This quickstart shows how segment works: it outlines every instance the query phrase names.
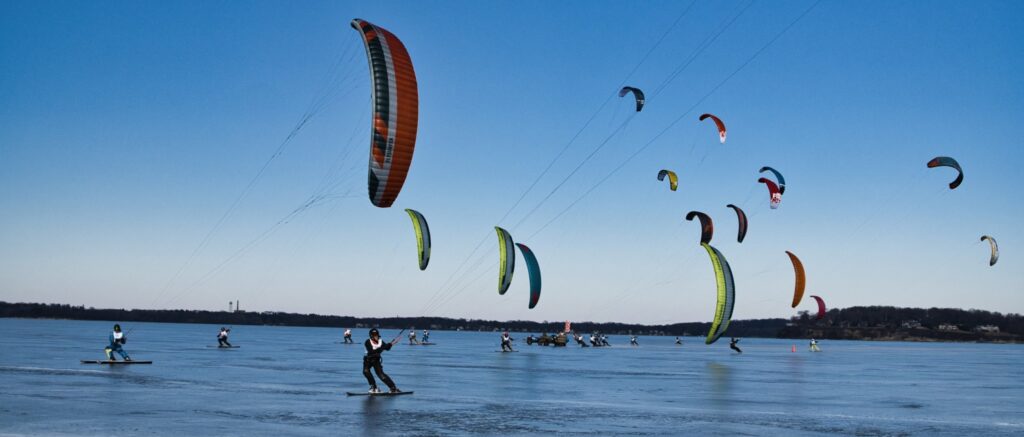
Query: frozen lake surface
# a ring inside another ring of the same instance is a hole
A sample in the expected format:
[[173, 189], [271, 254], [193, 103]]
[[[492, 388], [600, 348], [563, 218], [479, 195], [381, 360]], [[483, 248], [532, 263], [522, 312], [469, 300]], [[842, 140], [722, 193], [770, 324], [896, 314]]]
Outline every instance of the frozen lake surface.
[[[154, 360], [154, 364], [115, 367], [79, 364], [81, 359], [101, 359], [112, 322], [0, 319], [0, 435], [291, 435], [732, 435], [1024, 435], [1024, 345], [821, 341], [822, 353], [808, 353], [806, 341], [747, 338], [741, 341], [742, 356], [729, 350], [727, 338], [707, 347], [700, 338], [686, 337], [684, 346], [675, 346], [673, 337], [639, 337], [640, 347], [630, 347], [626, 336], [611, 336], [612, 348], [544, 347], [525, 345], [525, 334], [515, 333], [517, 353], [499, 353], [499, 333], [432, 331], [433, 346], [407, 346], [405, 340], [384, 355], [384, 368], [402, 389], [416, 394], [392, 398], [345, 397], [344, 392], [368, 389], [361, 368], [366, 329], [353, 329], [356, 345], [340, 345], [342, 329], [248, 326], [233, 326], [231, 340], [239, 349], [212, 349], [219, 326], [188, 324], [120, 323], [130, 336], [125, 348], [135, 360]], [[382, 336], [389, 340], [398, 330], [382, 330]]]

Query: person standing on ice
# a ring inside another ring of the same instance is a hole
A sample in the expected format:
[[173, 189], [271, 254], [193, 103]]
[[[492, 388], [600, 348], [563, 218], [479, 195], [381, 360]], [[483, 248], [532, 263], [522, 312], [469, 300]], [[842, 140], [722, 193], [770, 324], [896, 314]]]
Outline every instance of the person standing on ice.
[[111, 361], [115, 361], [114, 352], [116, 352], [126, 361], [131, 361], [130, 357], [122, 347], [122, 345], [126, 343], [126, 335], [122, 332], [119, 324], [114, 324], [113, 331], [109, 336], [109, 345], [104, 350], [108, 360]]
[[344, 332], [344, 336], [343, 343], [348, 344], [353, 343], [351, 329], [346, 328]]
[[501, 345], [502, 351], [513, 351], [512, 344], [512, 339], [508, 331], [504, 331], [501, 337]]
[[366, 351], [363, 362], [363, 374], [366, 378], [370, 386], [369, 393], [380, 393], [375, 380], [370, 371], [372, 368], [380, 380], [389, 387], [391, 393], [397, 393], [401, 392], [389, 376], [383, 370], [381, 352], [390, 350], [398, 339], [398, 336], [391, 342], [385, 342], [380, 337], [379, 331], [373, 327], [369, 332], [369, 337], [364, 344]]
[[730, 344], [730, 348], [739, 353], [742, 353], [742, 350], [739, 349], [737, 345], [740, 340], [736, 338], [731, 338]]
[[411, 329], [408, 336], [409, 342], [410, 345], [417, 344], [419, 344], [419, 341], [417, 339], [417, 337], [415, 329]]
[[231, 331], [228, 328], [222, 327], [217, 337], [218, 343], [218, 347], [233, 347], [228, 341], [228, 333]]

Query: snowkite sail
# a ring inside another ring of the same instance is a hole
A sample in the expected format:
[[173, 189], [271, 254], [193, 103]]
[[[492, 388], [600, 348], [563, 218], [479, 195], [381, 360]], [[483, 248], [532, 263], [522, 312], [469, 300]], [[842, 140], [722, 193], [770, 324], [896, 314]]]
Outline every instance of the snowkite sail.
[[417, 242], [419, 266], [420, 270], [425, 270], [430, 260], [431, 248], [431, 240], [429, 228], [425, 217], [420, 213], [411, 209], [405, 209], [412, 221]]
[[928, 169], [942, 166], [954, 168], [958, 171], [958, 175], [955, 180], [949, 183], [949, 189], [955, 189], [963, 182], [963, 172], [958, 162], [954, 158], [941, 156], [932, 159], [927, 164]]
[[982, 235], [980, 241], [988, 240], [990, 244], [991, 251], [990, 260], [990, 266], [992, 266], [998, 261], [999, 255], [998, 246], [995, 239], [987, 235]]
[[663, 181], [667, 175], [668, 176], [671, 191], [676, 191], [678, 186], [678, 178], [676, 173], [670, 170], [662, 169], [664, 170], [660, 170], [657, 177], [659, 181]]
[[538, 262], [532, 251], [526, 246], [520, 243], [516, 243], [520, 250], [527, 266], [530, 282], [530, 289], [529, 308], [532, 309], [536, 306], [539, 300], [541, 292], [541, 274]]
[[418, 94], [416, 78], [411, 59], [402, 42], [391, 32], [361, 19], [354, 19], [350, 24], [362, 35], [369, 62], [372, 84], [372, 112], [371, 141], [368, 178], [368, 193], [371, 201], [376, 207], [387, 208], [395, 201], [405, 181], [414, 154], [418, 119]]
[[761, 178], [757, 179], [759, 183], [764, 183], [767, 187], [769, 191], [770, 197], [770, 209], [777, 209], [782, 199], [782, 195], [778, 185], [774, 182], [766, 178]]
[[748, 223], [747, 221], [747, 217], [744, 211], [737, 206], [728, 203], [727, 207], [734, 209], [737, 215], [738, 227], [737, 242], [742, 243], [745, 237], [747, 230]]
[[700, 115], [699, 120], [702, 121], [708, 118], [712, 119], [716, 125], [719, 133], [720, 141], [723, 145], [725, 143], [727, 131], [725, 126], [721, 119], [714, 115], [707, 113]]
[[765, 166], [759, 170], [759, 173], [764, 173], [765, 171], [769, 171], [775, 175], [777, 184], [778, 185], [780, 194], [784, 194], [785, 190], [785, 180], [781, 173], [771, 167]]
[[714, 228], [712, 219], [705, 213], [697, 211], [690, 211], [685, 217], [687, 221], [692, 221], [694, 217], [699, 218], [702, 230], [700, 244], [709, 244], [713, 237]]
[[793, 265], [795, 276], [795, 285], [792, 303], [792, 308], [796, 308], [801, 301], [804, 293], [805, 285], [805, 275], [804, 268], [801, 261], [797, 257], [796, 255], [789, 251], [785, 252], [790, 258]]
[[515, 251], [511, 235], [504, 228], [494, 226], [498, 237], [500, 259], [499, 263], [498, 290], [499, 295], [505, 294], [511, 283], [515, 265]]
[[817, 320], [823, 319], [826, 313], [826, 307], [824, 301], [821, 297], [814, 295], [809, 296], [813, 298], [817, 301], [818, 311], [816, 317]]
[[632, 92], [635, 98], [636, 106], [636, 112], [640, 112], [645, 104], [645, 99], [643, 91], [635, 87], [625, 86], [618, 93], [619, 97], [624, 97], [628, 93]]
[[705, 344], [712, 344], [725, 333], [730, 322], [735, 302], [735, 285], [730, 267], [726, 259], [718, 250], [706, 243], [700, 245], [705, 248], [711, 260], [715, 272], [717, 288], [717, 294], [716, 307], [713, 321], [706, 338]]

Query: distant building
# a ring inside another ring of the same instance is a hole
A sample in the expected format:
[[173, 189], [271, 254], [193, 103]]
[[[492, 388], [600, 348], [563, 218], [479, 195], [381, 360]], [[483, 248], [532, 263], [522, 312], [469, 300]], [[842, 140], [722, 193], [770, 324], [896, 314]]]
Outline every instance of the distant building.
[[922, 324], [918, 321], [914, 320], [908, 320], [910, 321], [905, 321], [902, 323], [902, 327], [906, 329], [913, 329], [920, 328]]
[[959, 327], [957, 325], [953, 324], [952, 324], [943, 323], [938, 326], [938, 330], [943, 331], [959, 331]]
[[992, 333], [996, 333], [1000, 332], [999, 327], [994, 325], [982, 325], [974, 328], [974, 331], [979, 332]]

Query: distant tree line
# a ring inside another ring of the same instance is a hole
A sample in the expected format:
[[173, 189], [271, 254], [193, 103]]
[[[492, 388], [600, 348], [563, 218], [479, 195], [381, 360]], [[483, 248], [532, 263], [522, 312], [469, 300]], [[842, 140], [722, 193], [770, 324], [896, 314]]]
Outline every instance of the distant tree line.
[[1017, 314], [1005, 314], [981, 310], [967, 310], [944, 308], [900, 308], [888, 306], [860, 306], [841, 309], [832, 309], [820, 320], [805, 310], [794, 318], [777, 334], [781, 338], [804, 338], [811, 337], [841, 339], [974, 341], [1024, 342], [1024, 316]]
[[[274, 312], [172, 310], [106, 309], [60, 304], [16, 303], [0, 302], [0, 317], [120, 321], [127, 322], [192, 323], [230, 325], [262, 325], [349, 328], [371, 328], [398, 329], [415, 327], [419, 329], [484, 331], [510, 330], [515, 332], [544, 333], [561, 332], [564, 328], [564, 321], [542, 322], [519, 320], [504, 321], [435, 317], [390, 317], [384, 318], [339, 316]], [[599, 332], [611, 335], [705, 335], [711, 323], [682, 323], [666, 325], [650, 325], [619, 323], [577, 322], [571, 325], [573, 330], [580, 333]], [[760, 320], [736, 320], [730, 324], [729, 333], [736, 336], [755, 337], [774, 337], [788, 320], [782, 319], [764, 319]]]
[[[1024, 342], [1024, 316], [978, 310], [902, 308], [878, 306], [831, 309], [821, 321], [805, 311], [788, 320], [781, 318], [731, 321], [726, 335], [734, 337], [862, 339], [924, 341], [928, 340]], [[441, 330], [496, 331], [506, 330], [527, 333], [555, 333], [564, 330], [564, 322], [511, 320], [502, 321], [436, 317], [401, 317], [373, 318], [276, 312], [112, 309], [100, 309], [62, 304], [16, 303], [0, 302], [0, 317], [93, 320], [129, 322], [192, 323], [222, 325], [261, 325], [342, 328], [372, 328], [394, 329], [409, 328]], [[656, 325], [649, 325], [607, 322], [573, 322], [572, 330], [581, 333], [599, 332], [609, 335], [659, 335], [676, 336], [689, 335], [704, 336], [710, 327], [710, 323], [696, 322]]]

